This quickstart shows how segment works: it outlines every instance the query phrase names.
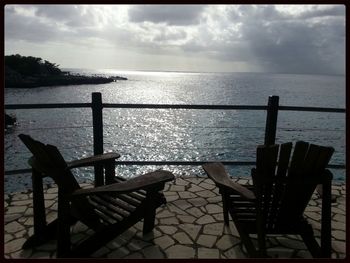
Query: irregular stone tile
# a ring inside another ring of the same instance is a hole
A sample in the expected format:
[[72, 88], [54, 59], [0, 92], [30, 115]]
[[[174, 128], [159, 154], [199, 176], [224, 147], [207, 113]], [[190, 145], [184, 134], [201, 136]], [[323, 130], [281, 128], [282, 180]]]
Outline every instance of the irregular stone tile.
[[345, 254], [346, 253], [346, 249], [345, 242], [340, 241], [332, 240], [332, 247], [336, 252]]
[[222, 209], [223, 211], [222, 207], [219, 206], [215, 204], [210, 204], [205, 207], [209, 214], [222, 213]]
[[167, 203], [167, 206], [170, 211], [175, 213], [179, 215], [187, 215], [187, 213], [183, 210], [179, 208], [174, 205], [169, 203], [168, 205]]
[[24, 237], [27, 231], [25, 229], [21, 231], [20, 231], [15, 234], [15, 238], [19, 238]]
[[186, 246], [182, 245], [174, 245], [176, 246], [172, 246], [166, 250], [167, 257], [172, 259], [175, 258], [179, 258], [188, 259], [195, 258], [195, 249], [194, 249], [191, 247]]
[[191, 187], [187, 190], [191, 192], [196, 192], [205, 190], [205, 189], [197, 185], [193, 184], [191, 184]]
[[207, 182], [203, 182], [199, 184], [199, 186], [205, 189], [210, 190], [217, 188], [216, 187], [216, 186], [212, 184], [208, 184]]
[[217, 242], [215, 246], [221, 250], [228, 250], [226, 249], [231, 248], [237, 244], [240, 243], [240, 240], [237, 238], [233, 236], [229, 235], [225, 235], [221, 237], [220, 238]]
[[304, 214], [309, 218], [318, 222], [320, 221], [321, 217], [322, 216], [318, 213], [314, 212], [305, 212]]
[[23, 214], [24, 212], [27, 208], [27, 206], [11, 206], [7, 207], [6, 215], [7, 214]]
[[33, 216], [34, 215], [33, 210], [33, 208], [29, 208], [25, 211], [24, 215], [27, 216]]
[[4, 242], [6, 243], [15, 238], [10, 234], [5, 234], [4, 237]]
[[212, 216], [208, 215], [205, 215], [203, 216], [196, 221], [196, 223], [201, 225], [208, 224], [215, 222], [215, 220]]
[[11, 205], [14, 206], [25, 206], [31, 204], [32, 204], [32, 200], [21, 200], [19, 201], [15, 201], [11, 202]]
[[180, 198], [185, 199], [195, 198], [197, 197], [196, 194], [195, 194], [191, 192], [178, 192], [178, 193], [180, 197]]
[[192, 242], [190, 238], [183, 232], [179, 232], [175, 234], [174, 233], [173, 238], [174, 238], [181, 244], [192, 244]]
[[28, 195], [26, 194], [17, 194], [12, 197], [12, 201], [25, 200], [26, 200], [30, 199]]
[[[47, 193], [50, 194], [58, 193], [58, 188], [57, 187], [55, 188], [51, 188], [47, 189]], [[81, 184], [80, 186], [82, 187]]]
[[167, 196], [166, 198], [167, 202], [172, 202], [179, 199], [179, 197], [176, 193], [176, 195]]
[[171, 203], [175, 204], [178, 208], [185, 210], [188, 208], [192, 206], [192, 205], [185, 200], [180, 199], [178, 200], [177, 200]]
[[192, 207], [192, 208], [186, 210], [186, 212], [198, 218], [204, 215], [204, 214], [200, 209], [196, 207]]
[[219, 214], [214, 214], [212, 215], [216, 220], [220, 222], [220, 221], [224, 221], [223, 213], [217, 213]]
[[141, 250], [145, 247], [151, 245], [150, 243], [146, 242], [145, 242], [142, 240], [136, 239], [132, 239], [128, 244], [127, 246], [130, 251], [136, 251]]
[[340, 222], [345, 223], [345, 216], [344, 215], [336, 214], [333, 216], [333, 220]]
[[22, 246], [26, 240], [27, 239], [21, 238], [17, 239], [12, 240], [5, 244], [4, 248], [4, 252], [7, 254], [9, 254], [16, 251], [21, 249]]
[[208, 224], [204, 226], [203, 231], [204, 234], [219, 236], [221, 236], [223, 232], [223, 228], [224, 224], [222, 223], [214, 223], [212, 224]]
[[24, 229], [25, 229], [22, 225], [15, 221], [12, 222], [7, 224], [6, 223], [4, 230], [5, 228], [5, 232], [10, 233], [15, 233]]
[[193, 206], [197, 207], [201, 207], [206, 205], [207, 204], [209, 203], [203, 198], [199, 197], [200, 198], [188, 199], [188, 202], [192, 204]]
[[180, 230], [181, 229], [189, 235], [192, 239], [193, 240], [195, 240], [198, 234], [201, 229], [201, 226], [190, 224], [183, 224], [179, 225]]
[[163, 254], [159, 248], [160, 247], [155, 246], [151, 246], [142, 250], [143, 253], [145, 258], [148, 259], [161, 259], [165, 258], [164, 254]]
[[204, 248], [198, 248], [198, 258], [201, 259], [218, 259], [219, 257], [219, 251], [218, 249]]
[[341, 241], [345, 241], [346, 235], [347, 234], [343, 231], [337, 230], [333, 230], [332, 232], [332, 236], [336, 239]]
[[175, 214], [168, 211], [169, 210], [165, 210], [159, 213], [156, 214], [157, 218], [165, 218], [170, 217], [175, 215]]
[[222, 204], [222, 199], [221, 195], [219, 195], [205, 199], [210, 203], [220, 203], [221, 206]]
[[56, 194], [48, 194], [48, 193], [44, 195], [44, 199], [47, 200], [53, 200], [58, 198], [58, 195]]
[[180, 221], [182, 223], [193, 223], [196, 219], [195, 217], [188, 215], [178, 215], [177, 217]]
[[10, 223], [8, 222], [14, 221], [22, 217], [22, 215], [20, 214], [5, 214], [4, 219], [5, 223]]
[[170, 235], [174, 234], [177, 230], [177, 228], [173, 226], [158, 226], [159, 229], [164, 233]]
[[216, 194], [209, 190], [204, 190], [206, 191], [201, 191], [196, 193], [197, 195], [202, 197], [204, 198], [208, 198], [217, 196]]
[[332, 223], [332, 229], [341, 230], [345, 231], [346, 230], [345, 225], [345, 223], [334, 221]]
[[332, 208], [332, 213], [335, 213], [340, 214], [345, 216], [345, 211], [337, 207], [333, 207], [335, 208]]
[[120, 247], [120, 248], [115, 250], [108, 254], [107, 253], [107, 258], [114, 258], [118, 259], [119, 258], [123, 258], [128, 255], [129, 255], [130, 252], [124, 247]]
[[163, 250], [170, 246], [171, 246], [176, 243], [175, 242], [172, 238], [167, 235], [154, 239], [154, 243], [163, 249]]
[[204, 182], [204, 178], [187, 178], [186, 180], [187, 182], [195, 185], [199, 185], [203, 180]]
[[166, 196], [165, 197], [177, 195], [177, 193], [175, 192], [165, 191], [162, 193]]
[[199, 245], [200, 245], [211, 248], [215, 243], [217, 238], [216, 236], [208, 235], [200, 235], [197, 241], [195, 242]]
[[179, 223], [178, 219], [175, 217], [171, 217], [169, 218], [164, 218], [160, 219], [160, 224], [163, 225], [178, 225]]
[[55, 202], [55, 200], [45, 200], [45, 207], [47, 207], [47, 208], [52, 206]]
[[182, 178], [176, 178], [175, 183], [177, 185], [184, 186], [189, 185], [189, 182], [185, 180]]
[[170, 190], [168, 191], [178, 192], [182, 191], [181, 192], [185, 191], [185, 186], [177, 185], [171, 185]]

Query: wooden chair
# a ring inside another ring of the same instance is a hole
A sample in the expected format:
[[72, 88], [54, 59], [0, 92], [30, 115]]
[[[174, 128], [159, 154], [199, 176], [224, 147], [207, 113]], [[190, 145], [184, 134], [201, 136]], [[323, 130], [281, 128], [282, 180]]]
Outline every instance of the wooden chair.
[[[120, 155], [116, 153], [108, 153], [70, 162], [66, 162], [56, 147], [51, 145], [46, 145], [33, 139], [29, 135], [20, 134], [19, 137], [28, 148], [34, 156], [28, 161], [32, 168], [33, 189], [34, 235], [29, 238], [22, 248], [27, 248], [44, 243], [50, 239], [57, 238], [57, 257], [80, 257], [89, 255], [139, 221], [143, 219], [143, 234], [153, 231], [156, 209], [167, 202], [162, 192], [165, 183], [174, 179], [174, 175], [167, 171], [158, 170], [127, 180], [115, 176], [115, 161]], [[81, 189], [70, 169], [101, 164], [105, 170], [104, 180], [107, 184], [88, 189]], [[51, 177], [58, 186], [58, 218], [49, 224], [46, 223], [42, 178], [46, 176]], [[70, 226], [79, 220], [94, 231], [91, 236], [78, 244], [71, 244], [70, 235]]]
[[[222, 196], [225, 224], [228, 225], [229, 221], [228, 213], [230, 214], [249, 256], [254, 257], [266, 257], [265, 239], [267, 234], [295, 234], [300, 235], [313, 257], [331, 257], [331, 186], [332, 174], [326, 167], [334, 151], [333, 147], [324, 147], [300, 141], [296, 143], [291, 161], [289, 161], [292, 148], [292, 143], [268, 146], [257, 146], [256, 168], [252, 169], [253, 186], [243, 186], [232, 181], [221, 163], [212, 163], [204, 164], [203, 167], [208, 176], [214, 181]], [[312, 227], [303, 215], [305, 209], [318, 183], [322, 185], [323, 192], [322, 199], [321, 246], [315, 239]], [[257, 234], [258, 242], [258, 250], [253, 244], [250, 234]], [[279, 157], [277, 162], [278, 152]]]

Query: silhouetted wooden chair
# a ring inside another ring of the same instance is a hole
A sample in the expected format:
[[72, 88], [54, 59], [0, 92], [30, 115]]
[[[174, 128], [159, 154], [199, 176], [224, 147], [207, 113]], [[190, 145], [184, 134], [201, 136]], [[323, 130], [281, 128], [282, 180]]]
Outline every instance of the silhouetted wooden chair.
[[[155, 219], [156, 209], [167, 202], [162, 192], [165, 183], [174, 179], [174, 175], [167, 171], [158, 170], [127, 180], [115, 176], [115, 161], [120, 155], [116, 153], [108, 153], [70, 162], [66, 162], [56, 147], [48, 144], [46, 145], [33, 139], [29, 135], [20, 134], [19, 137], [34, 156], [28, 161], [32, 168], [33, 189], [34, 235], [29, 238], [23, 246], [24, 249], [44, 243], [50, 239], [57, 238], [57, 257], [80, 257], [89, 255], [139, 221], [143, 219], [143, 234], [147, 233], [153, 230]], [[94, 165], [103, 165], [105, 172], [105, 185], [87, 189], [81, 189], [70, 169]], [[50, 176], [58, 186], [58, 218], [49, 224], [46, 223], [42, 177]], [[93, 234], [78, 244], [71, 244], [70, 235], [70, 226], [79, 220], [93, 230]]]
[[[332, 174], [326, 167], [334, 151], [333, 147], [324, 147], [300, 141], [296, 143], [291, 161], [289, 161], [292, 148], [292, 143], [277, 145], [257, 147], [256, 168], [252, 169], [253, 186], [244, 186], [232, 181], [221, 163], [212, 163], [204, 164], [203, 167], [208, 176], [214, 181], [222, 196], [225, 224], [228, 226], [230, 214], [249, 256], [254, 257], [266, 257], [265, 239], [267, 234], [295, 234], [300, 235], [313, 257], [331, 257], [331, 188]], [[321, 243], [320, 246], [315, 239], [312, 226], [307, 221], [303, 214], [318, 184], [322, 185], [323, 194], [322, 199]], [[253, 244], [250, 234], [257, 234], [258, 242], [258, 250]]]

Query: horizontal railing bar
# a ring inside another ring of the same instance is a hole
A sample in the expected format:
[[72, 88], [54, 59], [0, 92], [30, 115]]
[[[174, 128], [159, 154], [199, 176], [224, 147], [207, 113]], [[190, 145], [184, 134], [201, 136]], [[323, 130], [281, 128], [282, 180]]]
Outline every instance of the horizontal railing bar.
[[[139, 166], [146, 165], [184, 165], [182, 166], [189, 165], [201, 165], [205, 163], [217, 162], [221, 162], [225, 165], [241, 165], [239, 166], [248, 165], [255, 165], [255, 162], [243, 161], [116, 161], [117, 166], [118, 165], [141, 165]], [[19, 169], [15, 170], [5, 171], [4, 175], [15, 175], [20, 174], [31, 173], [31, 169], [29, 168], [27, 169]], [[344, 169], [347, 167], [344, 165], [333, 165], [331, 164], [327, 166], [327, 168], [336, 169]]]
[[278, 110], [293, 111], [304, 111], [321, 112], [330, 112], [345, 113], [346, 111], [345, 109], [339, 108], [332, 108], [314, 107], [307, 107], [289, 106], [279, 106]]
[[104, 103], [103, 106], [105, 108], [139, 108], [160, 109], [198, 109], [219, 110], [233, 110], [237, 109], [244, 110], [266, 110], [268, 106], [254, 105], [203, 105], [197, 104], [197, 105], [175, 104], [112, 104]]
[[5, 109], [37, 109], [56, 108], [91, 108], [92, 104], [90, 103], [46, 103], [44, 104], [9, 104], [5, 105]]
[[[116, 104], [104, 103], [103, 106], [105, 108], [133, 108], [166, 109], [197, 109], [220, 110], [266, 110], [268, 106], [254, 105], [204, 105], [200, 104], [196, 105], [176, 104]], [[44, 104], [9, 104], [5, 105], [5, 109], [34, 109], [57, 108], [88, 108], [93, 105], [90, 103], [46, 103]], [[330, 112], [345, 113], [347, 110], [340, 108], [308, 107], [289, 106], [279, 106], [279, 110], [292, 111], [301, 111], [324, 112]]]

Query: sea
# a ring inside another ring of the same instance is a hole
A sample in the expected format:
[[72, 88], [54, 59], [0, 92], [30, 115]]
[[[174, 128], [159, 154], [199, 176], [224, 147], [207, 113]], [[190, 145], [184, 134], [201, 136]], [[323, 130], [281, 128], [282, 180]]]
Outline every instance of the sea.
[[[5, 104], [50, 103], [90, 103], [92, 92], [102, 92], [103, 103], [156, 104], [254, 105], [267, 105], [268, 97], [272, 95], [279, 96], [280, 106], [291, 106], [345, 108], [345, 76], [252, 73], [209, 73], [130, 71], [72, 69], [64, 69], [76, 74], [126, 77], [128, 80], [96, 85], [81, 85], [46, 87], [27, 89], [4, 89]], [[256, 146], [264, 143], [266, 110], [209, 110], [187, 109], [118, 109], [105, 108], [103, 112], [104, 152], [117, 152], [121, 154], [120, 160], [137, 161], [210, 161], [216, 160], [255, 161]], [[72, 109], [39, 109], [5, 110], [9, 114], [17, 116], [17, 124], [4, 132], [4, 163], [5, 171], [30, 168], [26, 161], [31, 155], [17, 136], [22, 133], [27, 134], [40, 141], [57, 146], [67, 161], [87, 157], [93, 155], [92, 111], [88, 108], [76, 108]], [[330, 164], [345, 165], [345, 113], [330, 113], [287, 111], [279, 111], [278, 116], [276, 143], [302, 140], [336, 148]], [[167, 165], [155, 166], [117, 165], [115, 174], [129, 178], [157, 169], [171, 170], [176, 176], [206, 176], [200, 166], [175, 166]], [[5, 193], [23, 191], [31, 188], [31, 177], [29, 173], [17, 175], [5, 175], [4, 182]], [[250, 175], [251, 166], [243, 165], [228, 166], [231, 176], [246, 177]], [[74, 174], [80, 182], [91, 182], [93, 178], [93, 168], [75, 169]], [[345, 181], [345, 169], [332, 169], [335, 183]]]

